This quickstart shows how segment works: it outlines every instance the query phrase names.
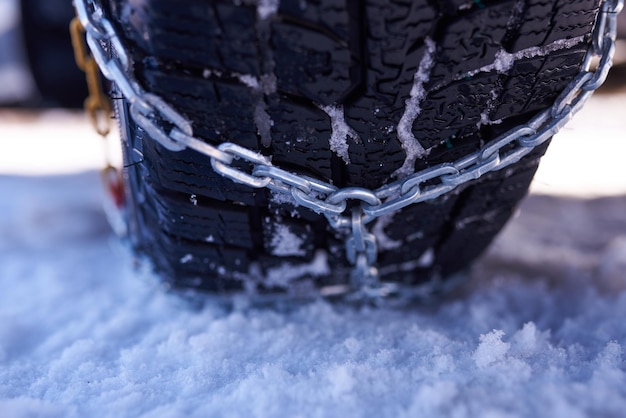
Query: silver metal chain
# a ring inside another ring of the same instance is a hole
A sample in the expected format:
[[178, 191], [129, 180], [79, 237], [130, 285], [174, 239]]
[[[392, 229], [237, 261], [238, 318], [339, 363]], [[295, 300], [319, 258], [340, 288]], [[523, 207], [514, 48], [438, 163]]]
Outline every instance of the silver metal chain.
[[[325, 216], [334, 229], [346, 232], [346, 258], [354, 266], [351, 281], [354, 291], [379, 294], [390, 291], [388, 285], [380, 283], [375, 265], [378, 253], [375, 236], [367, 231], [366, 225], [378, 217], [397, 211], [407, 206], [436, 198], [488, 173], [501, 170], [517, 162], [559, 131], [583, 105], [606, 78], [614, 56], [617, 16], [625, 0], [607, 0], [602, 3], [591, 44], [579, 73], [558, 97], [552, 106], [542, 111], [526, 123], [518, 126], [491, 141], [483, 148], [456, 161], [433, 166], [373, 190], [357, 187], [338, 188], [328, 182], [287, 171], [273, 165], [269, 157], [229, 142], [214, 146], [195, 136], [190, 122], [160, 97], [145, 91], [133, 76], [130, 60], [120, 38], [98, 3], [93, 0], [74, 0], [77, 14], [86, 31], [87, 42], [104, 76], [115, 84], [130, 104], [130, 113], [135, 121], [148, 135], [167, 149], [175, 152], [190, 148], [208, 157], [214, 170], [221, 175], [235, 182], [254, 188], [266, 188], [276, 192], [292, 196], [298, 204]], [[231, 164], [236, 160], [246, 161], [250, 168], [248, 172]]]

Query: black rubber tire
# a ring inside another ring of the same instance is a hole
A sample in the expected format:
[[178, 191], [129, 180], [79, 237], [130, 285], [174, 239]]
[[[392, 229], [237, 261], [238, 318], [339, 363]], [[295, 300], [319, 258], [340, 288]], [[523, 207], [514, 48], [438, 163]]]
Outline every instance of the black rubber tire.
[[[465, 156], [550, 105], [578, 71], [585, 55], [598, 10], [598, 0], [428, 1], [353, 0], [258, 1], [228, 1], [109, 0], [107, 10], [115, 19], [131, 53], [137, 78], [146, 89], [162, 97], [193, 121], [195, 134], [216, 145], [227, 140], [271, 156], [275, 165], [343, 186], [377, 187], [413, 171]], [[260, 290], [280, 290], [293, 281], [320, 286], [345, 281], [349, 272], [341, 237], [330, 229], [324, 217], [285, 201], [263, 189], [257, 190], [226, 180], [212, 171], [208, 158], [191, 151], [170, 152], [151, 139], [127, 117], [127, 103], [118, 102], [124, 126], [130, 234], [136, 249], [147, 256], [166, 280], [176, 286], [218, 290], [238, 289], [255, 282]], [[481, 254], [508, 219], [527, 190], [545, 146], [541, 147], [513, 166], [488, 175], [435, 200], [411, 206], [373, 224], [380, 250], [378, 261], [383, 280], [414, 284], [449, 277]], [[420, 109], [409, 129], [429, 155], [412, 161], [407, 159], [397, 130], [412, 90]], [[348, 128], [332, 124], [329, 114], [342, 111]]]
[[74, 13], [71, 0], [19, 0], [22, 25], [22, 37], [30, 71], [37, 88], [36, 96], [22, 104], [27, 107], [48, 107], [81, 108], [88, 94], [84, 73], [76, 66], [70, 38], [69, 25]]

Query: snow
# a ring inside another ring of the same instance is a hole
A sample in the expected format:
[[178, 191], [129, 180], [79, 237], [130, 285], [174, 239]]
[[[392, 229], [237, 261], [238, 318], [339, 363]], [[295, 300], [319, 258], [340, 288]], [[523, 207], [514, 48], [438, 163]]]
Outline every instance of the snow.
[[257, 99], [254, 111], [254, 119], [258, 134], [261, 138], [261, 142], [264, 147], [270, 147], [272, 139], [271, 132], [271, 126], [273, 126], [273, 122], [268, 113], [266, 107], [264, 100], [261, 98]]
[[[353, 308], [319, 301], [281, 309], [249, 306], [242, 300], [231, 310], [215, 302], [193, 303], [160, 289], [149, 273], [133, 270], [131, 259], [111, 235], [99, 210], [100, 198], [96, 173], [47, 177], [1, 177], [0, 187], [7, 198], [1, 200], [0, 273], [0, 409], [2, 417], [41, 416], [401, 416], [551, 416], [619, 416], [626, 404], [623, 350], [626, 340], [626, 292], [603, 292], [584, 272], [568, 271], [568, 261], [562, 260], [562, 274], [553, 281], [541, 275], [521, 272], [512, 264], [475, 276], [473, 281], [449, 297], [401, 309]], [[496, 250], [482, 265], [482, 269], [504, 256]], [[521, 217], [517, 220], [526, 230], [534, 221]], [[580, 218], [593, 217], [593, 212], [579, 214]]]
[[478, 73], [494, 71], [501, 73], [505, 73], [509, 71], [517, 60], [525, 58], [538, 57], [545, 56], [555, 51], [563, 49], [567, 49], [577, 45], [584, 41], [584, 36], [570, 38], [557, 40], [544, 46], [538, 47], [531, 47], [518, 51], [514, 53], [510, 53], [503, 49], [499, 50], [496, 54], [494, 62], [475, 70], [470, 71], [459, 76], [458, 80], [465, 77], [470, 77]]
[[417, 260], [418, 265], [424, 267], [428, 267], [432, 265], [435, 259], [434, 256], [434, 251], [432, 247], [427, 249], [424, 252]]
[[270, 201], [274, 204], [278, 205], [283, 204], [290, 204], [294, 206], [295, 207], [299, 205], [292, 195], [290, 194], [280, 192], [272, 191]]
[[502, 339], [505, 334], [503, 330], [493, 330], [492, 332], [485, 334], [481, 334], [479, 338], [479, 344], [473, 354], [473, 360], [478, 368], [485, 368], [494, 364], [495, 363], [504, 361], [507, 353], [511, 349], [511, 344], [502, 341]]
[[193, 255], [191, 254], [186, 254], [185, 256], [181, 257], [180, 262], [181, 264], [185, 264], [191, 262], [193, 259]]
[[348, 138], [349, 138], [358, 143], [361, 141], [357, 133], [349, 126], [345, 120], [343, 105], [333, 105], [323, 106], [319, 105], [320, 109], [326, 113], [330, 119], [331, 123], [331, 137], [329, 140], [330, 149], [338, 156], [343, 159], [346, 164], [350, 164]]
[[249, 74], [237, 74], [237, 76], [241, 83], [254, 90], [258, 90], [260, 89], [260, 85], [259, 80], [255, 77]]
[[304, 243], [303, 239], [292, 232], [286, 224], [276, 222], [274, 225], [274, 232], [270, 244], [272, 254], [278, 256], [301, 256], [305, 254], [305, 249], [301, 247]]
[[278, 10], [279, 6], [279, 0], [259, 0], [257, 6], [257, 14], [261, 20], [266, 20], [272, 16], [275, 15]]
[[323, 251], [317, 251], [312, 261], [307, 263], [299, 262], [301, 263], [284, 262], [277, 267], [268, 269], [267, 274], [263, 282], [269, 286], [281, 287], [287, 289], [291, 286], [294, 286], [292, 282], [301, 278], [306, 275], [315, 277], [329, 274], [330, 270], [327, 260], [327, 254]]
[[[626, 167], [617, 163], [623, 154], [624, 118], [620, 117], [624, 95], [595, 96], [571, 126], [554, 141], [538, 179], [540, 190], [526, 200], [520, 212], [466, 277], [470, 280], [446, 296], [401, 308], [353, 307], [321, 301], [277, 307], [252, 306], [242, 296], [230, 307], [211, 298], [201, 301], [167, 292], [151, 273], [137, 268], [126, 250], [111, 233], [103, 212], [97, 160], [72, 151], [88, 145], [100, 151], [100, 143], [89, 133], [69, 137], [56, 150], [49, 143], [62, 124], [82, 129], [72, 114], [50, 114], [0, 125], [0, 136], [6, 145], [0, 155], [0, 322], [0, 417], [142, 416], [147, 417], [210, 416], [254, 417], [279, 416], [469, 417], [573, 417], [622, 416], [626, 405], [626, 367], [623, 360], [626, 343], [626, 222]], [[313, 264], [298, 267], [320, 272], [328, 267], [321, 252]], [[275, 275], [277, 280], [287, 278], [288, 269]]]
[[425, 51], [415, 74], [412, 88], [410, 92], [410, 97], [405, 104], [405, 109], [397, 127], [397, 135], [406, 154], [405, 160], [400, 168], [393, 173], [394, 177], [406, 177], [414, 172], [414, 166], [417, 159], [427, 155], [427, 152], [415, 137], [413, 133], [413, 124], [421, 111], [420, 105], [426, 94], [424, 85], [430, 78], [430, 72], [434, 63], [433, 56], [436, 49], [436, 44], [429, 38], [425, 38]]
[[479, 122], [475, 125], [479, 128], [484, 125], [491, 125], [498, 124], [502, 123], [502, 119], [492, 120], [490, 119], [489, 115], [493, 110], [496, 102], [498, 98], [498, 93], [495, 89], [490, 92], [490, 97], [485, 104], [485, 107], [482, 113], [481, 113]]

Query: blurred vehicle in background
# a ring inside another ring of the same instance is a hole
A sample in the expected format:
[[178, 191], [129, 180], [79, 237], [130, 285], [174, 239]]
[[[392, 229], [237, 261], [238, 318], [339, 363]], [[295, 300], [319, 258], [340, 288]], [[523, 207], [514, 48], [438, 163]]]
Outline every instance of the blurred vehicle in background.
[[33, 107], [57, 107], [76, 108], [81, 107], [87, 95], [87, 90], [82, 72], [75, 65], [68, 27], [74, 13], [71, 0], [0, 0], [0, 106]]

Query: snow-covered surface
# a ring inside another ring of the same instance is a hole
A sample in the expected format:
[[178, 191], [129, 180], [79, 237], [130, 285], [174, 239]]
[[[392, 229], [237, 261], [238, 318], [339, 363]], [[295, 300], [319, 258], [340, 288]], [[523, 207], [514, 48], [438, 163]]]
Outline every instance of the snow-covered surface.
[[[45, 115], [14, 123], [0, 123], [3, 151], [0, 155], [0, 303], [0, 417], [148, 416], [153, 417], [213, 416], [530, 417], [620, 417], [626, 409], [626, 274], [626, 180], [623, 156], [624, 117], [619, 116], [623, 95], [598, 96], [554, 143], [534, 188], [544, 193], [532, 195], [482, 260], [467, 274], [470, 281], [447, 297], [403, 308], [352, 308], [319, 301], [283, 309], [251, 307], [241, 298], [231, 310], [209, 300], [203, 306], [164, 292], [149, 273], [135, 270], [131, 258], [112, 235], [101, 210], [101, 189], [95, 168], [101, 163], [73, 150], [76, 144], [100, 150], [98, 139], [91, 134], [79, 135], [55, 149], [56, 118], [82, 132], [72, 114]], [[51, 145], [41, 155], [37, 148]], [[588, 200], [590, 194], [605, 196]]]
[[626, 379], [623, 350], [626, 345], [626, 276], [626, 246], [625, 197], [612, 197], [603, 202], [536, 196], [528, 200], [520, 217], [513, 222], [489, 254], [477, 266], [470, 283], [445, 299], [401, 309], [346, 308], [319, 301], [284, 310], [249, 307], [241, 300], [232, 311], [210, 302], [200, 307], [160, 290], [148, 273], [135, 271], [131, 260], [110, 233], [100, 209], [99, 178], [94, 172], [46, 177], [0, 177], [0, 417], [167, 416], [382, 416], [535, 417], [620, 416], [626, 407]]

